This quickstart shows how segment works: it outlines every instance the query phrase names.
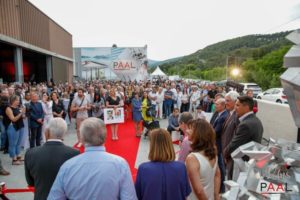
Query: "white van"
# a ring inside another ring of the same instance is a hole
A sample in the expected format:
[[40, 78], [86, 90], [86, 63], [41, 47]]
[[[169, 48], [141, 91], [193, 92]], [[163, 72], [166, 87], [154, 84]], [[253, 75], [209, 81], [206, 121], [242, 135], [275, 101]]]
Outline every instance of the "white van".
[[240, 84], [244, 85], [243, 94], [245, 95], [247, 91], [247, 90], [251, 89], [253, 92], [253, 96], [256, 98], [257, 95], [262, 92], [262, 89], [255, 83], [242, 83]]

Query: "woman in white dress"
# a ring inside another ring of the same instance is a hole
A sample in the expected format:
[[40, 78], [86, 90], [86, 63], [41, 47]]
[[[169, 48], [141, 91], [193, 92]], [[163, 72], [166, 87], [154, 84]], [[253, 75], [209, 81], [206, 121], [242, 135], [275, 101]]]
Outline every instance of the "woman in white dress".
[[45, 143], [46, 141], [45, 134], [46, 128], [48, 125], [50, 121], [53, 117], [52, 109], [53, 103], [48, 94], [45, 91], [42, 96], [42, 101], [41, 101], [44, 113], [44, 120], [42, 128], [42, 143]]
[[220, 171], [218, 165], [217, 154], [217, 150], [215, 144], [215, 134], [214, 130], [210, 124], [206, 120], [200, 119], [192, 120], [188, 125], [188, 135], [189, 139], [192, 143], [191, 145], [192, 153], [189, 154], [186, 160], [186, 165], [188, 174], [192, 188], [192, 192], [189, 197], [190, 200], [202, 199], [213, 200], [219, 200], [220, 198], [219, 191], [220, 193]]

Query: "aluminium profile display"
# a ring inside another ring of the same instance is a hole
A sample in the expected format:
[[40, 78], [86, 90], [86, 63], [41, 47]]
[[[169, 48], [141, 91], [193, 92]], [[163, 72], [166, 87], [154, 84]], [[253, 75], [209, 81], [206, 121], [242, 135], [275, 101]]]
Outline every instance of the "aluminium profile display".
[[[276, 141], [271, 139], [267, 147], [255, 142], [248, 143], [241, 146], [231, 154], [234, 161], [234, 176], [237, 179], [224, 182], [229, 190], [221, 196], [222, 198], [227, 200], [236, 199], [246, 200], [255, 199], [268, 199], [272, 200], [283, 199], [300, 199], [300, 158], [294, 155], [300, 155], [300, 145], [292, 142], [281, 139]], [[248, 156], [249, 161], [243, 161], [244, 156]]]

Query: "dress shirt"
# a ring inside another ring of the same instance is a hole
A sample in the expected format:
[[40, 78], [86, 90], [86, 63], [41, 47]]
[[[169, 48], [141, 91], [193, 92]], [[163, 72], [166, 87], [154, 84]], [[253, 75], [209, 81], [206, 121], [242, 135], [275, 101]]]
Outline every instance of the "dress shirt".
[[128, 164], [123, 158], [106, 152], [103, 146], [95, 146], [91, 147], [86, 147], [84, 153], [65, 162], [60, 169], [48, 197], [48, 200], [62, 200], [69, 199], [76, 200], [87, 199], [92, 200], [92, 199], [115, 200], [120, 199], [133, 200], [137, 199], [135, 190]]
[[179, 154], [178, 161], [181, 162], [185, 163], [186, 158], [191, 151], [192, 150], [190, 144], [191, 146], [191, 143], [188, 138], [188, 136], [186, 136], [183, 140], [183, 142], [181, 144], [181, 148], [179, 152]]
[[253, 113], [255, 112], [251, 111], [244, 114], [244, 115], [239, 118], [239, 122], [241, 122], [248, 116], [252, 114], [255, 114]]

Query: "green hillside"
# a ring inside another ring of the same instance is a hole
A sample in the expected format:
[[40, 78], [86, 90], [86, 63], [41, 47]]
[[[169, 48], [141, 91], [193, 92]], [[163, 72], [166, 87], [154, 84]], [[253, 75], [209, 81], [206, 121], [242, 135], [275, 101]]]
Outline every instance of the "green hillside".
[[[271, 86], [277, 86], [280, 84], [279, 79], [279, 75], [284, 69], [282, 66], [282, 58], [292, 44], [284, 37], [290, 33], [289, 31], [279, 33], [260, 35], [251, 35], [235, 38], [210, 45], [190, 55], [185, 56], [173, 62], [171, 62], [160, 65], [161, 69], [169, 75], [173, 75], [178, 74], [183, 77], [188, 77], [209, 80], [222, 80], [226, 79], [226, 66], [229, 65], [229, 70], [234, 67], [238, 67], [242, 72], [240, 77], [234, 77], [240, 81], [255, 81], [259, 84], [263, 82], [262, 87], [267, 88]], [[263, 77], [268, 80], [262, 81], [257, 77]], [[265, 76], [267, 72], [269, 76]]]

